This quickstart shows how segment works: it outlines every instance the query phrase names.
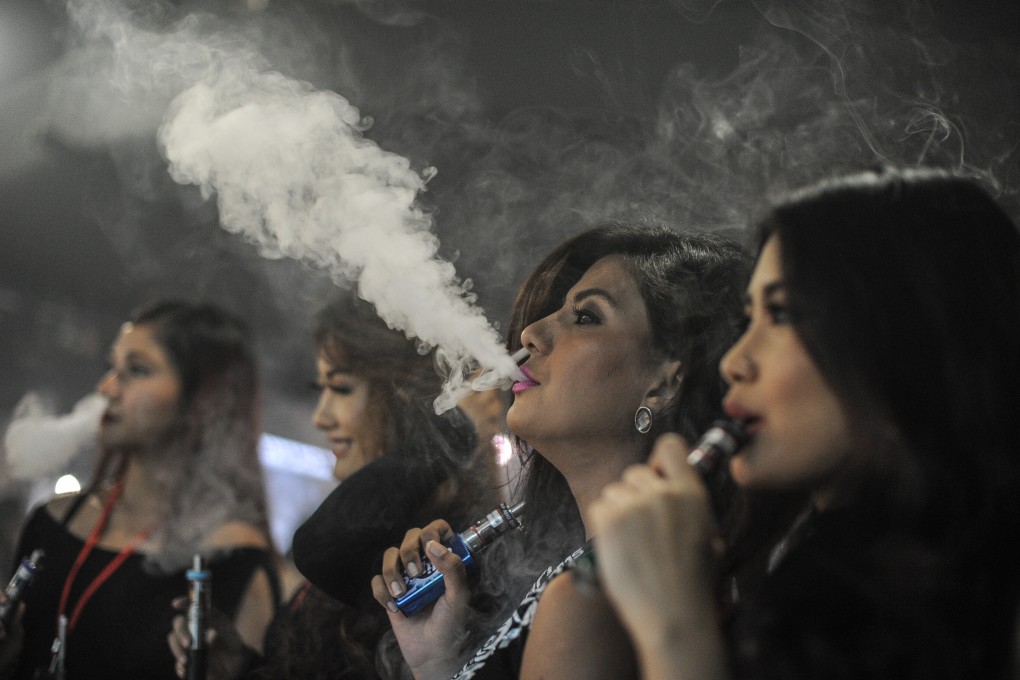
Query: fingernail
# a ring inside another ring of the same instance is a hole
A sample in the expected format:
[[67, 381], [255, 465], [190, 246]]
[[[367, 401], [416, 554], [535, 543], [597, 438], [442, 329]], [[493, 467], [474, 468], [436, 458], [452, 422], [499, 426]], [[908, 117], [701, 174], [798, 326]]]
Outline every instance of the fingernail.
[[407, 573], [411, 578], [415, 578], [419, 576], [419, 570], [416, 564], [412, 562], [407, 565], [406, 568]]
[[386, 602], [386, 606], [389, 611], [393, 613], [397, 613], [398, 609], [395, 603], [391, 601], [387, 601], [389, 602]]
[[398, 597], [402, 592], [402, 587], [400, 583], [396, 581], [392, 581], [390, 584], [390, 592], [394, 597]]
[[429, 541], [426, 546], [426, 551], [434, 558], [439, 558], [444, 556], [446, 549], [444, 546], [436, 541]]

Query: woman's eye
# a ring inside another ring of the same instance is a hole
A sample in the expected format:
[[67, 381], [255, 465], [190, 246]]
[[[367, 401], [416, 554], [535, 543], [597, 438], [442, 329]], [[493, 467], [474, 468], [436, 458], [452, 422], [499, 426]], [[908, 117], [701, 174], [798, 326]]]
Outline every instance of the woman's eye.
[[145, 377], [151, 375], [152, 371], [150, 367], [142, 364], [129, 364], [123, 371], [124, 374], [130, 377]]
[[598, 324], [601, 320], [598, 315], [592, 311], [575, 307], [573, 310], [575, 324], [580, 325]]
[[786, 324], [790, 322], [790, 316], [789, 311], [786, 305], [781, 303], [769, 303], [766, 307], [768, 315], [773, 324]]
[[354, 390], [353, 386], [342, 383], [333, 383], [314, 381], [308, 385], [315, 391], [320, 392], [326, 390], [339, 395], [348, 395], [352, 394]]

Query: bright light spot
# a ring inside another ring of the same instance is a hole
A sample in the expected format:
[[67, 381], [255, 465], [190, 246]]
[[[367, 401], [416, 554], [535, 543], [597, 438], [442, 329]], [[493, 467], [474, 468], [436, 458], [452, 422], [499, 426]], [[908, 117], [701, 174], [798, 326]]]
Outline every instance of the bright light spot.
[[509, 437], [503, 434], [497, 434], [492, 438], [492, 443], [497, 452], [497, 461], [499, 465], [507, 465], [513, 456], [513, 448]]
[[69, 474], [61, 477], [56, 481], [54, 489], [55, 494], [77, 493], [82, 489], [78, 479], [74, 476]]
[[259, 454], [262, 464], [267, 468], [287, 471], [323, 480], [333, 481], [333, 471], [334, 457], [328, 450], [279, 436], [263, 433], [259, 445]]

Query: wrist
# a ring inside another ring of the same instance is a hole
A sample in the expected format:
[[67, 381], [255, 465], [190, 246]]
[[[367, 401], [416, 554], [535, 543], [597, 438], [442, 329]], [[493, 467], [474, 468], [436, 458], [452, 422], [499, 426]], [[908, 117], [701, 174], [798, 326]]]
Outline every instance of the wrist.
[[713, 614], [708, 616], [690, 617], [683, 620], [664, 621], [654, 626], [646, 626], [640, 631], [635, 631], [634, 641], [643, 680], [678, 680], [690, 678], [700, 680], [724, 680], [727, 676], [727, 657], [724, 643]]
[[445, 658], [441, 659], [432, 659], [411, 669], [415, 680], [448, 680], [462, 668], [462, 664], [457, 658]]

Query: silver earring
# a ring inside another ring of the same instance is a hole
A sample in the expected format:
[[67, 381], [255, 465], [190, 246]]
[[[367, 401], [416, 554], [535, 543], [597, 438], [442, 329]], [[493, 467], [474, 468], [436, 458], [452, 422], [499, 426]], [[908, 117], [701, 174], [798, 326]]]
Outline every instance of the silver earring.
[[636, 411], [634, 417], [634, 425], [636, 430], [642, 434], [646, 434], [651, 430], [653, 421], [653, 412], [646, 406], [640, 406]]

